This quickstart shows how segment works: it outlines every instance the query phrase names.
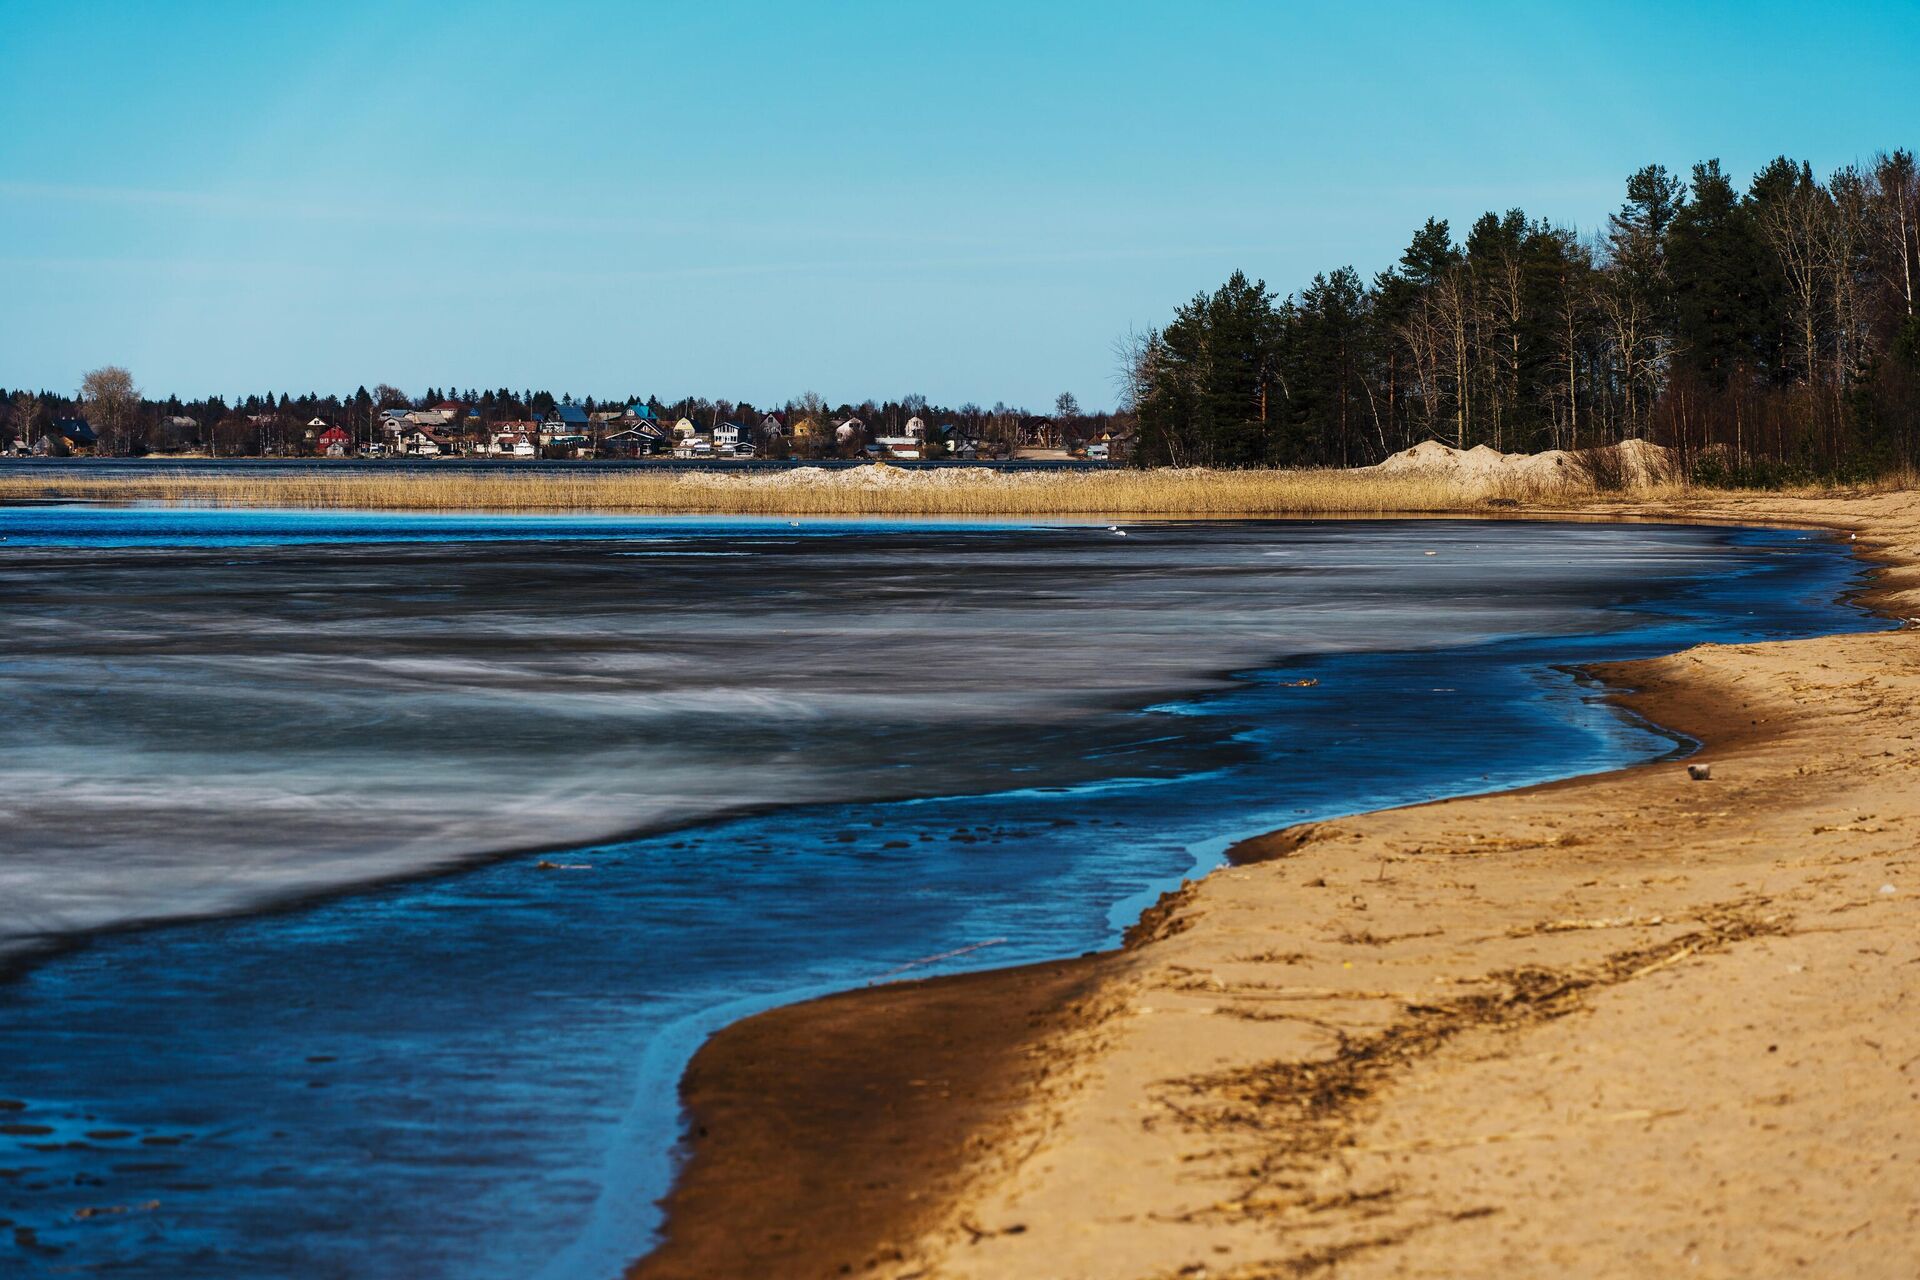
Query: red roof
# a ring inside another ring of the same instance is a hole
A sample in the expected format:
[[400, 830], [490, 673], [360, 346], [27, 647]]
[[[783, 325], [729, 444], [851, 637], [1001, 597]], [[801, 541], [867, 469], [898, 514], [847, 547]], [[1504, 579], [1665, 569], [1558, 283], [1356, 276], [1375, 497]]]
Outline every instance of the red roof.
[[320, 434], [318, 441], [322, 443], [348, 443], [351, 438], [347, 432], [337, 425]]

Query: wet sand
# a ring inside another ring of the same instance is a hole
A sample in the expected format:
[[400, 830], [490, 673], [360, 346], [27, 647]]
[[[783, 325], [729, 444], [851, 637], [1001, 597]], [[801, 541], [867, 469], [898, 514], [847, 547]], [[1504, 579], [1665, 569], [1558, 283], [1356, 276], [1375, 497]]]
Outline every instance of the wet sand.
[[[1911, 1275], [1920, 1245], [1920, 727], [1920, 627], [1903, 630], [1772, 644], [1712, 646], [1598, 671], [1638, 713], [1702, 740], [1708, 781], [1671, 762], [1518, 792], [1369, 814], [1275, 834], [1241, 847], [1235, 863], [1165, 899], [1118, 951], [1066, 964], [871, 989], [761, 1015], [720, 1033], [697, 1056], [684, 1090], [697, 1127], [690, 1165], [669, 1205], [667, 1241], [633, 1276], [1219, 1277], [1504, 1274]], [[1868, 602], [1894, 618], [1920, 616], [1920, 501], [1897, 494], [1851, 499], [1721, 499], [1691, 507], [1619, 506], [1619, 513], [1847, 528], [1882, 567]]]
[[674, 1219], [719, 1228], [678, 1233], [635, 1271], [654, 1280], [886, 1271], [903, 1261], [894, 1243], [940, 1227], [948, 1205], [965, 1191], [972, 1159], [1000, 1148], [1028, 1095], [1044, 1085], [1051, 1056], [1039, 1048], [1081, 1016], [1097, 991], [1097, 962], [1080, 960], [876, 987], [771, 1011], [753, 1020], [754, 1035], [718, 1037], [691, 1067], [681, 1087], [697, 1121], [690, 1142], [701, 1153], [668, 1200]]

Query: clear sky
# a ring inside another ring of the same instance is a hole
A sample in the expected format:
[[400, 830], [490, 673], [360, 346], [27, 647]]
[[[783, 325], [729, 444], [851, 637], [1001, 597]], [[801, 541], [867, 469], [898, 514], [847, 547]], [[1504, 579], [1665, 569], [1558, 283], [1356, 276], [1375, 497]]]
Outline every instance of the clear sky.
[[1631, 169], [1719, 156], [1740, 178], [1782, 151], [1825, 170], [1920, 140], [1920, 3], [1251, 4], [579, 3], [101, 3], [4, 0], [0, 17], [0, 385], [72, 389], [87, 367], [124, 363], [151, 395], [481, 385], [780, 401], [812, 388], [836, 403], [919, 391], [938, 401], [1042, 405], [1069, 389], [1091, 408], [1113, 400], [1111, 342], [1239, 267], [1291, 292], [1317, 271], [1351, 262], [1367, 274], [1391, 263], [1421, 219], [1512, 207], [1592, 229], [1616, 203]]

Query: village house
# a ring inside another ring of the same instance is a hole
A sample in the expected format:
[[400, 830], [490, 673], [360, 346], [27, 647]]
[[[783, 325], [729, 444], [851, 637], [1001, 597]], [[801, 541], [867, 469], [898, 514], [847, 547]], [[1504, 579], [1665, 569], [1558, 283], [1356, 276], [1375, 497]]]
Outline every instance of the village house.
[[439, 457], [450, 450], [451, 441], [422, 429], [417, 428], [400, 436], [400, 451], [410, 456], [419, 457]]
[[315, 451], [322, 456], [334, 458], [350, 457], [353, 452], [353, 443], [350, 434], [340, 427], [333, 426], [325, 428], [315, 439]]
[[620, 419], [623, 429], [603, 439], [602, 444], [603, 451], [609, 450], [621, 456], [637, 457], [669, 452], [673, 449], [675, 439], [670, 429], [660, 421], [650, 405], [636, 404], [629, 406]]
[[590, 427], [591, 421], [586, 411], [577, 405], [563, 404], [557, 406], [545, 417], [544, 428], [547, 435], [562, 435], [585, 434]]
[[625, 457], [629, 458], [650, 456], [666, 447], [657, 430], [634, 426], [611, 433], [601, 440], [600, 449], [602, 456]]
[[591, 429], [593, 424], [587, 412], [579, 406], [571, 404], [557, 405], [547, 416], [540, 430], [540, 443], [544, 447], [556, 450], [564, 456], [585, 457], [592, 455]]
[[503, 421], [495, 425], [491, 439], [485, 451], [493, 456], [529, 459], [537, 456], [540, 424], [533, 421]]
[[876, 458], [896, 460], [918, 460], [924, 457], [924, 440], [915, 436], [884, 436], [875, 438], [867, 448], [868, 455]]
[[383, 435], [397, 438], [407, 427], [410, 410], [399, 408], [387, 408], [379, 411], [378, 424]]
[[677, 458], [710, 457], [713, 452], [713, 442], [699, 433], [694, 423], [689, 418], [682, 416], [672, 426], [673, 454]]
[[33, 446], [32, 452], [38, 456], [59, 455], [63, 453], [87, 454], [93, 451], [98, 442], [97, 433], [83, 417], [55, 418], [47, 430]]

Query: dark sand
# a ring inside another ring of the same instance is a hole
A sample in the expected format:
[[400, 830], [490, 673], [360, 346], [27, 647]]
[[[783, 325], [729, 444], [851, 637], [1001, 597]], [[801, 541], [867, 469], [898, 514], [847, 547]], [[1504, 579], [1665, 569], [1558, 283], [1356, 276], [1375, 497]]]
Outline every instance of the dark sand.
[[1080, 1019], [1097, 990], [1098, 958], [889, 984], [768, 1011], [730, 1027], [699, 1051], [682, 1083], [682, 1093], [692, 1118], [691, 1165], [666, 1203], [672, 1227], [667, 1243], [628, 1273], [646, 1280], [700, 1280], [711, 1277], [867, 1273], [902, 1261], [902, 1246], [929, 1228], [993, 1148], [995, 1124], [1019, 1110], [1048, 1064], [1034, 1049], [1043, 1039]]

